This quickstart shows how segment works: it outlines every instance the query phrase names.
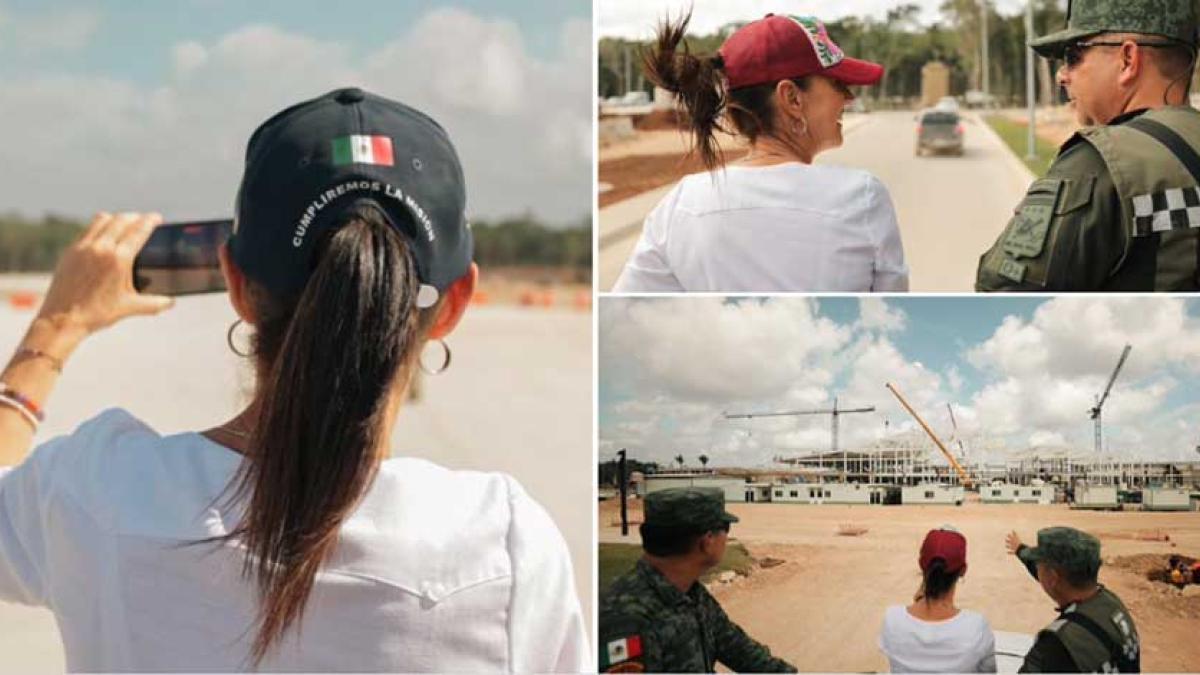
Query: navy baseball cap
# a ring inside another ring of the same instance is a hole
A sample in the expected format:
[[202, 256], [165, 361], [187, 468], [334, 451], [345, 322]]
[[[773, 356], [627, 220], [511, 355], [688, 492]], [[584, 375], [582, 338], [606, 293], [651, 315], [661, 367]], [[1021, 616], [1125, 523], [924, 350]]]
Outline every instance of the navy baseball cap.
[[404, 237], [413, 251], [420, 284], [418, 306], [431, 307], [446, 288], [470, 270], [474, 242], [465, 215], [465, 185], [460, 160], [444, 129], [432, 118], [404, 104], [354, 88], [343, 88], [292, 106], [271, 117], [252, 134], [247, 146], [244, 172], [235, 207], [234, 232], [229, 244], [234, 262], [250, 278], [281, 298], [299, 295], [316, 265], [315, 246], [348, 208], [364, 204], [375, 206]]

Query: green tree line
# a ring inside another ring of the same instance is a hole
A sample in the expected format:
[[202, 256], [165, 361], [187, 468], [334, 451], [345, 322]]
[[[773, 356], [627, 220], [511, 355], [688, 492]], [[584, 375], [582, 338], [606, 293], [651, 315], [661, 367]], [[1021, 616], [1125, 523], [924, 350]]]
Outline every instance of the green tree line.
[[[880, 62], [886, 67], [884, 79], [875, 86], [862, 88], [861, 94], [880, 105], [910, 105], [921, 96], [921, 70], [930, 61], [940, 61], [950, 67], [952, 95], [983, 89], [982, 47], [986, 12], [989, 89], [1001, 104], [1025, 105], [1025, 11], [1005, 15], [989, 4], [986, 10], [979, 0], [944, 0], [937, 21], [927, 26], [919, 21], [921, 8], [912, 3], [895, 6], [881, 19], [869, 17], [850, 17], [826, 22], [829, 35], [850, 56]], [[642, 74], [640, 54], [651, 43], [612, 38], [600, 39], [598, 51], [598, 94], [603, 98], [620, 95], [629, 90], [641, 90], [652, 93], [653, 87]], [[1065, 28], [1065, 0], [1034, 0], [1034, 36], [1044, 35]], [[1054, 103], [1056, 92], [1053, 74], [1059, 64], [1039, 58], [1035, 62], [1035, 94], [1042, 104]], [[688, 45], [694, 54], [713, 54], [730, 34], [745, 23], [730, 23], [711, 35], [688, 35]]]
[[[605, 486], [618, 487], [618, 460], [609, 460], [598, 464], [598, 485]], [[643, 475], [657, 473], [661, 467], [655, 462], [643, 462], [633, 459], [627, 459], [626, 465], [627, 477], [634, 472], [641, 472]]]
[[[540, 266], [569, 268], [590, 274], [592, 246], [590, 217], [565, 228], [550, 227], [530, 215], [491, 222], [475, 220], [472, 224], [477, 262], [484, 266]], [[53, 270], [61, 253], [83, 230], [84, 222], [51, 214], [37, 221], [14, 214], [0, 214], [0, 272], [47, 272]]]

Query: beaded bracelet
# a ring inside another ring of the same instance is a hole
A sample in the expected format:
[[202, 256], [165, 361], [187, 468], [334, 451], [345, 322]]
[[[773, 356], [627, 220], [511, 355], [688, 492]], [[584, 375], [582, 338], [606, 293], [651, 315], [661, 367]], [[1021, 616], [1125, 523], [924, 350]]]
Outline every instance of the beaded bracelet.
[[44, 421], [45, 417], [41, 408], [38, 404], [28, 397], [24, 395], [4, 382], [0, 380], [0, 394], [10, 398], [21, 404], [27, 410], [40, 422]]
[[21, 402], [16, 399], [0, 393], [0, 405], [4, 405], [15, 409], [31, 426], [36, 433], [39, 427], [39, 422], [32, 412], [24, 406]]

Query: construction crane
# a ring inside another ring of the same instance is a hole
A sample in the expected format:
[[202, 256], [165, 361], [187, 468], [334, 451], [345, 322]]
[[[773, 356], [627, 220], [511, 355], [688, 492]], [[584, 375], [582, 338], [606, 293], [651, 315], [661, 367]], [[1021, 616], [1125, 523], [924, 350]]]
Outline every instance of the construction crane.
[[951, 404], [946, 403], [952, 425], [953, 433], [952, 439], [957, 445], [959, 449], [959, 456], [965, 459], [965, 449], [962, 441], [958, 436], [958, 431], [956, 421]]
[[945, 446], [929, 426], [911, 406], [891, 383], [884, 384], [894, 395], [902, 405], [926, 432], [940, 450], [957, 473], [964, 486], [970, 488], [974, 487], [974, 481], [953, 455]]
[[[836, 396], [833, 402], [833, 407], [829, 409], [782, 411], [778, 412], [745, 413], [739, 414], [722, 413], [726, 419], [748, 419], [772, 417], [822, 415], [827, 414], [831, 416], [831, 454], [837, 454], [839, 446], [839, 417], [844, 414], [875, 412], [874, 406], [855, 408], [839, 408]], [[847, 466], [847, 459], [846, 454], [843, 450], [843, 482]], [[823, 468], [823, 461], [820, 467]]]
[[1115, 381], [1132, 348], [1131, 344], [1126, 344], [1114, 370], [1104, 390], [1102, 395], [1098, 397], [1096, 405], [1089, 410], [1089, 416], [1094, 422], [1095, 451], [1098, 456], [1102, 451], [1102, 408], [1107, 399]]

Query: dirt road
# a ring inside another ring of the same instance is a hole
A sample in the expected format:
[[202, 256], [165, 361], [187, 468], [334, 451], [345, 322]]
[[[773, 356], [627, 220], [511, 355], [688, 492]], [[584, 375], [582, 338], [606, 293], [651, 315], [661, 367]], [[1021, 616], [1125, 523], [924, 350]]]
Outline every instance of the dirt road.
[[[1200, 513], [1118, 513], [1071, 511], [1064, 506], [1000, 505], [863, 507], [768, 504], [730, 504], [728, 508], [742, 519], [731, 531], [756, 558], [775, 557], [787, 562], [712, 590], [726, 610], [746, 631], [803, 670], [840, 671], [885, 671], [888, 663], [875, 646], [884, 609], [891, 604], [908, 604], [919, 584], [917, 553], [925, 531], [947, 523], [959, 529], [968, 538], [968, 571], [956, 594], [959, 606], [982, 612], [995, 630], [1032, 634], [1055, 618], [1052, 603], [1019, 563], [1004, 551], [1004, 535], [1013, 528], [1027, 541], [1034, 541], [1038, 527], [1069, 524], [1101, 536], [1105, 561], [1100, 580], [1120, 596], [1132, 612], [1143, 642], [1143, 668], [1148, 671], [1188, 671], [1200, 664], [1200, 643], [1195, 640], [1195, 627], [1200, 624], [1200, 594], [1180, 595], [1176, 590], [1120, 568], [1121, 558], [1143, 553], [1200, 555]], [[619, 527], [614, 526], [615, 501], [601, 504], [600, 541], [620, 541]], [[1168, 533], [1174, 543], [1131, 540], [1136, 532], [1157, 529]], [[868, 529], [859, 537], [837, 536], [837, 528], [848, 523]]]
[[[895, 205], [911, 274], [912, 291], [940, 292], [972, 290], [979, 256], [995, 241], [1029, 184], [1009, 150], [973, 116], [964, 117], [965, 156], [913, 156], [915, 133], [914, 112], [876, 112], [865, 115], [863, 121], [847, 133], [843, 147], [818, 156], [817, 162], [867, 169], [888, 187]], [[657, 202], [657, 197], [639, 202], [618, 203], [601, 210], [600, 291], [610, 290], [640, 235], [640, 227], [634, 227]], [[605, 236], [614, 231], [625, 236]]]

